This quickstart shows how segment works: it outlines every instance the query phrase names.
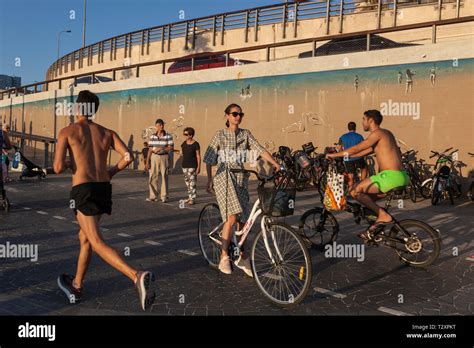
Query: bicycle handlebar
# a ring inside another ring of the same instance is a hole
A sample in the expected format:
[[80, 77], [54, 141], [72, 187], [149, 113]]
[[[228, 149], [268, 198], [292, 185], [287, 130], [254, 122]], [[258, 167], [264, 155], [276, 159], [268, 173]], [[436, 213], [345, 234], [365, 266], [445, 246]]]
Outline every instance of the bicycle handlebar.
[[459, 151], [459, 149], [457, 149], [453, 151], [448, 155], [451, 156], [455, 153]]
[[235, 173], [248, 173], [255, 174], [255, 175], [259, 181], [263, 182], [263, 183], [271, 181], [280, 173], [285, 170], [282, 169], [282, 170], [275, 173], [272, 176], [268, 177], [264, 177], [260, 175], [260, 174], [253, 170], [241, 169], [237, 169], [233, 168], [235, 169], [230, 169], [230, 172]]

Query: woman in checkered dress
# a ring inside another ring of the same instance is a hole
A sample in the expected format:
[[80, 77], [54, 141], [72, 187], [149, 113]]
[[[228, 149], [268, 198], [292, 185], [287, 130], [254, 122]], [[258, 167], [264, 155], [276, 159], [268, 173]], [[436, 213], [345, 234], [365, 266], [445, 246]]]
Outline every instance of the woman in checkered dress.
[[[244, 163], [255, 162], [260, 156], [272, 164], [275, 170], [279, 170], [280, 166], [272, 157], [270, 153], [261, 146], [249, 130], [238, 128], [244, 115], [240, 106], [236, 104], [231, 104], [225, 109], [226, 123], [226, 129], [219, 130], [212, 139], [205, 153], [203, 160], [206, 164], [208, 179], [208, 193], [214, 189], [222, 218], [225, 222], [222, 233], [222, 241], [221, 258], [218, 269], [225, 274], [231, 274], [231, 268], [228, 250], [232, 232], [232, 228], [238, 220], [243, 222], [247, 220], [250, 212], [248, 186], [249, 175], [242, 173], [231, 173], [229, 169], [244, 169]], [[243, 253], [236, 262], [236, 266], [244, 270], [247, 275], [252, 276], [249, 258]], [[217, 170], [213, 180], [211, 166], [217, 165]], [[240, 214], [240, 219], [236, 218]]]

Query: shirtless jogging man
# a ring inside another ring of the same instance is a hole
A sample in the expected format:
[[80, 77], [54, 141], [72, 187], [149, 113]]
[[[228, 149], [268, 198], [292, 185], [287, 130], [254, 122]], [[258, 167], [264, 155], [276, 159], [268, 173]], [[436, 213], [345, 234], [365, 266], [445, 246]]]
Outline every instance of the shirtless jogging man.
[[[91, 118], [99, 108], [99, 98], [93, 93], [89, 91], [81, 91], [77, 97], [76, 108], [77, 122], [62, 129], [59, 133], [54, 162], [54, 171], [58, 174], [63, 172], [67, 169], [71, 169], [73, 173], [70, 197], [80, 228], [79, 234], [80, 248], [76, 273], [75, 277], [63, 274], [58, 277], [58, 285], [72, 303], [80, 302], [83, 291], [82, 284], [90, 262], [92, 251], [96, 252], [104, 261], [125, 275], [133, 281], [138, 292], [140, 303], [143, 310], [147, 310], [154, 300], [155, 294], [150, 285], [154, 280], [154, 275], [148, 271], [139, 271], [129, 266], [118, 253], [104, 241], [99, 229], [99, 222], [103, 213], [111, 214], [112, 202], [111, 198], [112, 188], [110, 181], [114, 175], [126, 168], [133, 160], [133, 156], [123, 142], [115, 132], [92, 122]], [[115, 166], [107, 169], [107, 157], [110, 147], [118, 152], [122, 157]], [[65, 160], [68, 150], [71, 160]]]
[[362, 204], [376, 213], [378, 217], [376, 221], [361, 237], [366, 238], [378, 228], [393, 222], [390, 214], [376, 204], [376, 200], [385, 196], [385, 193], [397, 187], [406, 186], [409, 182], [409, 178], [407, 174], [403, 169], [400, 151], [394, 136], [390, 131], [380, 128], [383, 117], [378, 110], [369, 110], [364, 113], [362, 123], [365, 131], [370, 131], [370, 135], [364, 140], [356, 145], [337, 153], [327, 155], [328, 158], [345, 157], [362, 157], [373, 152], [375, 153], [379, 169], [379, 173], [363, 180], [353, 187], [350, 192], [351, 196]]

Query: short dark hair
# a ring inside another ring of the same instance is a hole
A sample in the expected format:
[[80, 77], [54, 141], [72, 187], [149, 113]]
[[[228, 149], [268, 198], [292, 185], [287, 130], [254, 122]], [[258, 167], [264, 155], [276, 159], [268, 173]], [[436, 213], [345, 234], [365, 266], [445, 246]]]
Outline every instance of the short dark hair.
[[190, 135], [193, 136], [195, 135], [195, 130], [191, 127], [186, 127], [183, 131], [183, 133], [186, 132]]
[[[241, 110], [242, 110], [241, 106], [237, 104], [233, 103], [229, 105], [228, 105], [225, 110], [225, 114], [228, 115], [229, 115], [232, 109], [232, 108], [237, 107]], [[226, 127], [229, 127], [230, 125], [228, 121], [226, 121]]]
[[349, 131], [355, 131], [356, 129], [356, 123], [352, 121], [350, 122], [349, 122], [347, 126]]
[[364, 112], [364, 116], [365, 116], [370, 119], [374, 119], [373, 120], [376, 125], [380, 125], [382, 123], [383, 119], [383, 117], [380, 111], [374, 109], [372, 110], [368, 110]]
[[[90, 117], [91, 117], [98, 111], [100, 102], [98, 96], [88, 90], [82, 90], [84, 91], [80, 91], [76, 100], [76, 104], [81, 104], [82, 108], [81, 109], [83, 113], [83, 116]], [[92, 106], [92, 108], [89, 107]]]

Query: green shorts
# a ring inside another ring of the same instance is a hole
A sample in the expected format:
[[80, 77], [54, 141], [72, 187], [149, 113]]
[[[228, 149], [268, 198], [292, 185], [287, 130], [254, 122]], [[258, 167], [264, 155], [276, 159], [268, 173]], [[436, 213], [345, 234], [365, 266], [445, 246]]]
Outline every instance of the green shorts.
[[409, 177], [405, 171], [388, 170], [384, 170], [376, 175], [370, 177], [371, 182], [376, 185], [383, 194], [397, 187], [402, 187], [408, 185], [409, 181]]

